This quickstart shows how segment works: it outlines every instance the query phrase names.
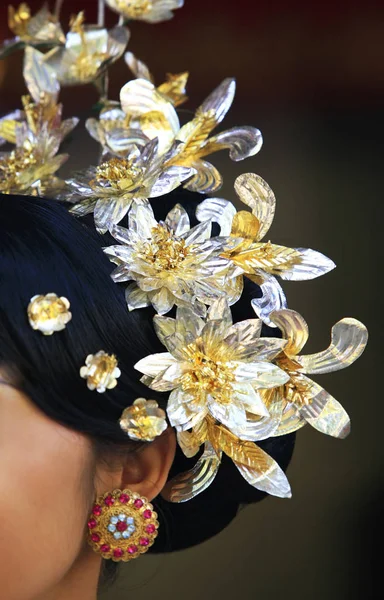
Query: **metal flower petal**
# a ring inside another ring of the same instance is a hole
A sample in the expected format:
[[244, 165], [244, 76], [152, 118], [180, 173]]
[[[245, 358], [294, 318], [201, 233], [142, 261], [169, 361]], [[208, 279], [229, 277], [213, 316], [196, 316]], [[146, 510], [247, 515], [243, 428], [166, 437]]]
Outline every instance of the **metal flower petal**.
[[308, 398], [307, 402], [298, 408], [300, 416], [313, 427], [322, 433], [341, 439], [345, 438], [350, 432], [350, 420], [347, 413], [338, 401], [337, 401], [319, 385], [305, 376], [301, 376], [307, 385], [307, 392]]

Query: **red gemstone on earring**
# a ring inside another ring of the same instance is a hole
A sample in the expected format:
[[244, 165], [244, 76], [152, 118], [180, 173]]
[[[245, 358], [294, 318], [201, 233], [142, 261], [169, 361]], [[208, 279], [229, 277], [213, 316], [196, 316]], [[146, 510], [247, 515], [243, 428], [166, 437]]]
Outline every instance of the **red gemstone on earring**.
[[129, 554], [133, 554], [137, 552], [138, 551], [138, 547], [136, 545], [132, 545], [130, 546], [129, 546], [127, 550]]
[[104, 501], [105, 505], [110, 506], [112, 506], [113, 505], [115, 501], [113, 497], [110, 495], [106, 497]]
[[128, 523], [119, 521], [116, 526], [116, 529], [121, 532], [126, 530], [127, 528], [127, 524]]
[[142, 538], [141, 537], [139, 542], [141, 546], [148, 546], [149, 542], [149, 539], [145, 537]]
[[101, 515], [102, 511], [102, 509], [100, 505], [94, 505], [94, 506], [92, 511], [94, 515], [99, 516]]
[[91, 529], [95, 528], [97, 524], [97, 523], [96, 519], [92, 518], [88, 521], [88, 527]]
[[150, 534], [154, 532], [156, 529], [155, 525], [154, 524], [150, 524], [145, 527], [145, 531]]
[[124, 493], [122, 493], [121, 495], [120, 493], [119, 499], [120, 503], [124, 503], [124, 504], [128, 502], [130, 498], [128, 494]]
[[106, 553], [110, 551], [110, 546], [107, 544], [103, 544], [100, 548], [101, 552]]
[[116, 548], [115, 550], [114, 548], [113, 555], [116, 557], [121, 557], [123, 554], [123, 550], [120, 548]]
[[152, 517], [152, 511], [148, 509], [143, 512], [143, 517], [147, 519]]
[[144, 502], [139, 498], [134, 501], [134, 506], [137, 508], [141, 508], [143, 506]]
[[100, 540], [100, 538], [99, 534], [95, 533], [94, 532], [91, 536], [92, 541], [97, 542], [101, 541]]

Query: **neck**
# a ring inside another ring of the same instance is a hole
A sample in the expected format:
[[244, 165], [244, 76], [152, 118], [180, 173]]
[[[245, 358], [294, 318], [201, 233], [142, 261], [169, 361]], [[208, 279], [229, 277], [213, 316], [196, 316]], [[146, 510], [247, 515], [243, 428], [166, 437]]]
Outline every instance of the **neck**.
[[101, 565], [101, 559], [96, 553], [92, 552], [89, 548], [85, 548], [62, 580], [54, 587], [36, 600], [68, 600], [68, 598], [87, 600], [97, 600], [97, 591]]

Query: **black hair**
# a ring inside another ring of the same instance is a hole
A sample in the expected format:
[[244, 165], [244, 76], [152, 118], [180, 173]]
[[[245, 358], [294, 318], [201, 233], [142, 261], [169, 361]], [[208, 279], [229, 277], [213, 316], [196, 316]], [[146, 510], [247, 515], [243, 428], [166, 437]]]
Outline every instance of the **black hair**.
[[[131, 441], [121, 429], [118, 421], [123, 409], [139, 396], [148, 397], [148, 388], [139, 382], [140, 375], [132, 366], [143, 356], [164, 350], [154, 331], [152, 320], [154, 313], [152, 308], [128, 311], [124, 294], [124, 286], [113, 282], [110, 276], [114, 266], [101, 248], [115, 242], [108, 234], [101, 236], [94, 228], [92, 215], [80, 220], [69, 214], [66, 207], [58, 201], [25, 196], [0, 195], [0, 365], [11, 367], [18, 377], [17, 384], [45, 414], [64, 425], [89, 436], [97, 448], [119, 448], [123, 445], [129, 451], [137, 451], [143, 444]], [[159, 496], [152, 501], [160, 519], [159, 535], [150, 552], [169, 552], [197, 544], [218, 533], [233, 519], [241, 506], [261, 500], [267, 495], [253, 488], [243, 479], [230, 459], [225, 456], [216, 477], [206, 491], [187, 503], [171, 504]], [[59, 335], [45, 336], [29, 327], [26, 309], [32, 296], [51, 292], [67, 297], [71, 302], [72, 322]], [[89, 390], [78, 372], [86, 356], [101, 349], [118, 357], [121, 375], [115, 388], [102, 394]], [[202, 197], [182, 190], [176, 191], [152, 202], [156, 218], [164, 218], [169, 209], [179, 202], [185, 206], [192, 220], [195, 206]], [[294, 434], [262, 441], [259, 445], [286, 470], [293, 451]], [[231, 308], [235, 321], [254, 317], [249, 300], [261, 293], [259, 287], [247, 282], [241, 299]], [[178, 446], [169, 477], [191, 468], [198, 458], [186, 459]], [[151, 391], [150, 397], [158, 400], [160, 407], [166, 408], [167, 395]], [[104, 570], [112, 573], [116, 568], [116, 563], [105, 561]], [[265, 327], [262, 334], [276, 336], [276, 331]]]

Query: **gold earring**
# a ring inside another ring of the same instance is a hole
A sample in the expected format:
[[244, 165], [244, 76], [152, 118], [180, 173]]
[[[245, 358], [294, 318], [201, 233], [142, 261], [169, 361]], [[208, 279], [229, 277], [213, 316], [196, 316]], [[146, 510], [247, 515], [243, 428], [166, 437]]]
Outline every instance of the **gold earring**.
[[100, 496], [95, 500], [88, 522], [88, 542], [96, 553], [101, 554], [103, 558], [126, 562], [145, 553], [154, 542], [158, 532], [159, 523], [157, 519], [157, 514], [153, 509], [153, 505], [144, 497], [127, 489], [117, 489]]

